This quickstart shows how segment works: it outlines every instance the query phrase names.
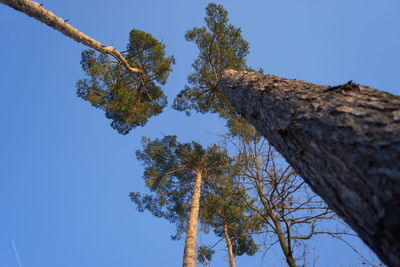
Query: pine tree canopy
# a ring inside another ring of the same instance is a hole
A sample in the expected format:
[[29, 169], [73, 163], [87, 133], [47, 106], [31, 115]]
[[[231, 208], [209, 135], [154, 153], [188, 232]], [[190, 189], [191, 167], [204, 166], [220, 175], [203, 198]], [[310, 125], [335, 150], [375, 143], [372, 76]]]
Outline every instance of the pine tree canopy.
[[82, 52], [81, 62], [82, 68], [85, 72], [87, 77], [77, 82], [77, 95], [85, 100], [89, 101], [94, 107], [104, 110], [107, 118], [112, 120], [111, 126], [121, 134], [125, 135], [132, 129], [138, 126], [144, 126], [150, 117], [157, 115], [162, 112], [163, 108], [167, 105], [167, 99], [159, 85], [164, 85], [170, 72], [175, 59], [171, 56], [167, 57], [165, 54], [165, 45], [161, 43], [151, 35], [145, 32], [134, 29], [130, 33], [127, 50], [123, 53], [130, 65], [143, 71], [143, 73], [133, 73], [128, 71], [118, 62], [112, 60], [109, 55], [99, 53], [93, 50], [86, 50]]
[[243, 70], [247, 70], [245, 58], [249, 51], [249, 45], [241, 35], [241, 30], [228, 23], [228, 12], [220, 5], [210, 3], [205, 10], [207, 15], [205, 19], [206, 27], [196, 28], [187, 31], [185, 37], [187, 41], [194, 42], [197, 46], [200, 52], [197, 58], [192, 65], [195, 71], [188, 76], [188, 84], [177, 96], [174, 101], [173, 107], [180, 111], [184, 111], [189, 115], [191, 110], [203, 113], [209, 112], [218, 114], [223, 117], [227, 117], [235, 113], [227, 101], [218, 88], [218, 83], [224, 70], [228, 69]]
[[224, 227], [227, 227], [227, 232], [232, 243], [234, 255], [239, 256], [244, 254], [253, 255], [258, 251], [258, 247], [252, 237], [253, 232], [260, 230], [261, 226], [261, 221], [259, 216], [253, 216], [250, 212], [248, 207], [243, 199], [247, 194], [243, 184], [236, 180], [236, 170], [232, 164], [231, 174], [220, 178], [207, 186], [204, 191], [204, 195], [200, 211], [200, 220], [203, 225], [211, 227], [216, 235], [220, 237], [224, 237]]
[[213, 256], [214, 253], [215, 255], [215, 251], [207, 246], [202, 245], [204, 246], [199, 246], [197, 252], [197, 260], [201, 263], [203, 264], [211, 261]]
[[185, 229], [187, 217], [190, 206], [190, 198], [192, 194], [196, 175], [196, 172], [201, 172], [204, 178], [204, 184], [211, 183], [228, 173], [231, 160], [224, 149], [219, 146], [215, 145], [205, 148], [196, 142], [178, 143], [176, 136], [166, 136], [162, 139], [158, 139], [152, 140], [146, 137], [142, 139], [143, 149], [136, 152], [138, 160], [142, 161], [145, 166], [145, 169], [143, 177], [147, 187], [151, 190], [150, 194], [143, 194], [136, 192], [130, 193], [130, 198], [136, 205], [139, 211], [149, 210], [154, 216], [164, 218], [177, 225], [177, 234], [172, 238], [180, 238]]

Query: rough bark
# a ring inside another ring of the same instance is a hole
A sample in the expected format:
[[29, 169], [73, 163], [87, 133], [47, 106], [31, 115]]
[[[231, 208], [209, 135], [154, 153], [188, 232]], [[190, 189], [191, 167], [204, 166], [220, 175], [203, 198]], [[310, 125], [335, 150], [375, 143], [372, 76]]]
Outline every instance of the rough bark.
[[183, 267], [196, 267], [196, 251], [197, 233], [197, 229], [199, 212], [201, 191], [202, 180], [202, 176], [201, 172], [196, 172], [196, 179], [192, 196], [191, 201], [191, 206], [188, 221], [185, 243], [183, 263]]
[[232, 244], [231, 239], [229, 236], [228, 229], [228, 225], [226, 224], [224, 224], [223, 233], [227, 246], [228, 251], [229, 261], [230, 267], [236, 267], [234, 259], [233, 248]]
[[286, 79], [270, 75], [248, 72], [239, 72], [227, 70], [220, 82], [220, 89], [235, 107], [238, 113], [245, 117], [286, 159], [311, 187], [318, 194], [347, 222], [382, 260], [390, 266], [400, 266], [400, 97], [349, 82], [349, 83], [333, 87], [316, 85], [302, 81]]
[[29, 0], [0, 0], [0, 2], [17, 10], [27, 15], [36, 19], [76, 41], [94, 49], [102, 53], [108, 54], [112, 56], [116, 59], [128, 70], [134, 73], [142, 73], [142, 70], [135, 68], [131, 67], [127, 61], [114, 47], [110, 46], [106, 46], [97, 41], [89, 36], [81, 32], [69, 24], [64, 19], [60, 18], [54, 13], [42, 7], [42, 5], [36, 2]]

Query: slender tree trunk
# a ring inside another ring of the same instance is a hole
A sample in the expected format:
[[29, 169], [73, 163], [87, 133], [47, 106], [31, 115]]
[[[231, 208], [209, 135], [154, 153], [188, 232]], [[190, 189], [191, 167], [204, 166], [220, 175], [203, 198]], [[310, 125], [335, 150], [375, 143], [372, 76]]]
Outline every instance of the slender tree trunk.
[[334, 87], [320, 86], [305, 82], [256, 73], [227, 70], [219, 85], [222, 91], [235, 107], [239, 114], [245, 117], [286, 159], [311, 187], [318, 194], [341, 216], [378, 255], [388, 266], [400, 266], [400, 97], [349, 82], [343, 85]]
[[228, 225], [226, 224], [224, 224], [223, 232], [225, 240], [226, 240], [227, 247], [228, 251], [229, 261], [230, 267], [236, 267], [234, 259], [233, 248], [232, 244], [231, 239], [229, 236], [228, 231]]
[[120, 62], [128, 70], [134, 73], [142, 73], [142, 70], [135, 68], [131, 67], [127, 61], [114, 47], [110, 46], [106, 46], [97, 41], [89, 36], [81, 32], [67, 23], [64, 19], [60, 18], [54, 13], [42, 7], [42, 5], [34, 1], [28, 0], [0, 0], [0, 2], [17, 10], [27, 15], [36, 19], [76, 41], [94, 49], [102, 53], [108, 54], [112, 56]]
[[289, 267], [297, 267], [297, 265], [293, 257], [293, 253], [291, 248], [289, 247], [288, 242], [289, 241], [286, 237], [283, 231], [279, 221], [275, 216], [273, 212], [271, 212], [271, 218], [274, 224], [275, 228], [275, 233], [277, 234], [279, 243], [281, 247], [283, 254], [284, 252], [285, 259]]
[[283, 231], [281, 226], [281, 222], [279, 220], [275, 215], [274, 211], [272, 208], [273, 206], [264, 199], [264, 195], [262, 191], [260, 183], [264, 184], [261, 179], [258, 178], [258, 182], [253, 183], [256, 188], [258, 196], [267, 214], [266, 215], [272, 220], [274, 227], [274, 231], [277, 236], [280, 245], [286, 261], [289, 267], [298, 267], [293, 257], [293, 251], [290, 245], [290, 228], [287, 229], [287, 236]]
[[196, 179], [194, 187], [193, 194], [191, 200], [191, 207], [188, 220], [188, 224], [186, 234], [184, 253], [183, 263], [183, 267], [196, 267], [196, 250], [197, 230], [200, 202], [201, 191], [202, 179], [202, 173], [197, 171], [196, 175]]

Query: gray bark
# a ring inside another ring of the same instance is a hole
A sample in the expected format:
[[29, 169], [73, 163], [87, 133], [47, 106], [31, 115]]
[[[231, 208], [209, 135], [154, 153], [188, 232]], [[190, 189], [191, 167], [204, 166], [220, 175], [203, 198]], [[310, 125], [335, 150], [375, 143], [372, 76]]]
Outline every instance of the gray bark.
[[143, 71], [139, 69], [131, 67], [127, 61], [114, 47], [110, 46], [106, 46], [102, 44], [96, 40], [85, 34], [81, 32], [69, 24], [64, 19], [60, 18], [54, 13], [46, 9], [40, 4], [34, 1], [28, 0], [0, 0], [0, 2], [17, 10], [45, 24], [67, 36], [78, 42], [83, 44], [96, 50], [102, 53], [108, 54], [112, 56], [116, 59], [128, 70], [134, 73], [142, 73]]
[[383, 262], [391, 266], [400, 266], [400, 97], [350, 82], [336, 87], [320, 86], [302, 81], [286, 79], [270, 75], [248, 72], [238, 72], [229, 70], [224, 73], [219, 85], [223, 93], [235, 107], [238, 113], [245, 117], [286, 159], [311, 187], [319, 195], [327, 202], [329, 206], [351, 226], [371, 249], [376, 252]]

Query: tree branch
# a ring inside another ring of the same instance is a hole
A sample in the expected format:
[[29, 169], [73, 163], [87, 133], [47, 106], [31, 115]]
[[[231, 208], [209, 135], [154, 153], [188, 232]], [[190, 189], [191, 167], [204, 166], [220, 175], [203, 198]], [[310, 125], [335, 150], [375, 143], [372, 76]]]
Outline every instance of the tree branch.
[[106, 46], [96, 40], [85, 34], [81, 32], [69, 24], [64, 19], [60, 18], [54, 13], [44, 8], [38, 3], [34, 1], [28, 0], [0, 0], [0, 2], [8, 6], [29, 16], [34, 18], [67, 36], [78, 42], [83, 44], [96, 50], [102, 53], [108, 54], [112, 56], [116, 59], [128, 70], [133, 73], [144, 73], [140, 69], [131, 67], [126, 59], [112, 46]]

